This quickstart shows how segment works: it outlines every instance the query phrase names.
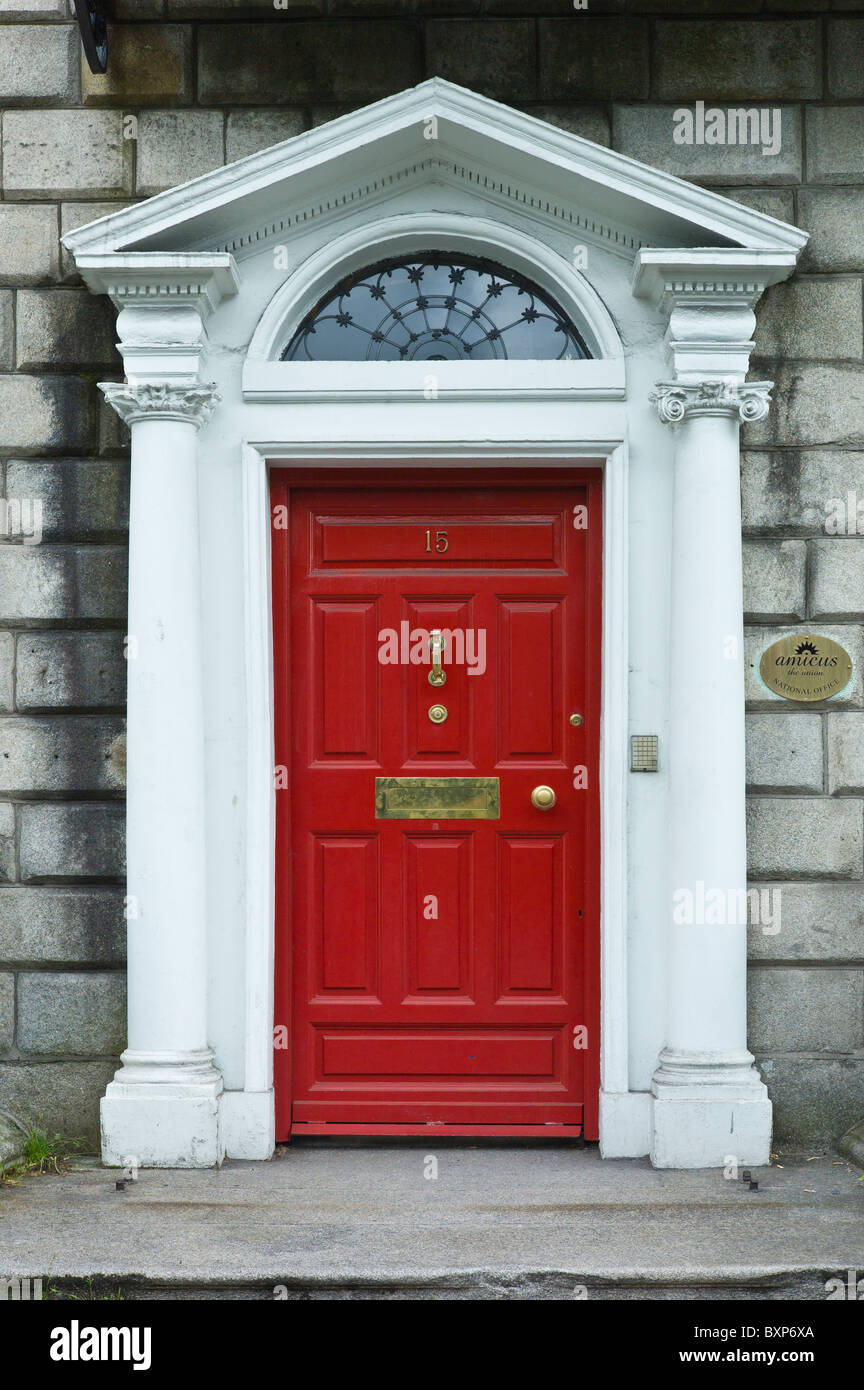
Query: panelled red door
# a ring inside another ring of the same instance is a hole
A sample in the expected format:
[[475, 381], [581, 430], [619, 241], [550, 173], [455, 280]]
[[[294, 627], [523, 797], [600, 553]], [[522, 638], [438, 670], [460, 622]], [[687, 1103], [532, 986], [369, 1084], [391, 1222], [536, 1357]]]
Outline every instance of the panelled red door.
[[287, 768], [287, 789], [278, 793], [276, 1054], [278, 1134], [425, 1133], [597, 1135], [599, 1072], [599, 929], [600, 483], [595, 471], [481, 474], [322, 475], [301, 485], [285, 471], [274, 474], [274, 627], [277, 692], [277, 764]]

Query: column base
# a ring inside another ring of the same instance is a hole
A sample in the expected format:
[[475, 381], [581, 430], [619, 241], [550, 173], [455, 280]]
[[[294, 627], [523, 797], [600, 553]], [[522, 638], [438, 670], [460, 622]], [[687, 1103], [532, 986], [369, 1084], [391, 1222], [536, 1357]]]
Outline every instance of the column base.
[[159, 1054], [123, 1053], [123, 1066], [109, 1085], [100, 1105], [102, 1160], [106, 1166], [142, 1168], [151, 1167], [205, 1168], [221, 1165], [224, 1155], [219, 1099], [224, 1086], [220, 1072], [212, 1065], [212, 1053], [204, 1051], [192, 1054]]
[[675, 1053], [667, 1049], [661, 1055], [660, 1064], [652, 1080], [653, 1116], [650, 1162], [657, 1168], [725, 1167], [732, 1159], [741, 1165], [763, 1165], [769, 1162], [772, 1130], [772, 1107], [765, 1086], [753, 1064], [752, 1055], [746, 1051], [724, 1054]]

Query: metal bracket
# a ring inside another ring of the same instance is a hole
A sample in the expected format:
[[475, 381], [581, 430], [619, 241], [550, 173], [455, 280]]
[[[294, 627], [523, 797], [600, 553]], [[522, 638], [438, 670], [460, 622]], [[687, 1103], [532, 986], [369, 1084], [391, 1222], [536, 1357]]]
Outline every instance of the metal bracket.
[[74, 0], [75, 12], [85, 54], [91, 72], [102, 75], [107, 69], [107, 29], [105, 0]]

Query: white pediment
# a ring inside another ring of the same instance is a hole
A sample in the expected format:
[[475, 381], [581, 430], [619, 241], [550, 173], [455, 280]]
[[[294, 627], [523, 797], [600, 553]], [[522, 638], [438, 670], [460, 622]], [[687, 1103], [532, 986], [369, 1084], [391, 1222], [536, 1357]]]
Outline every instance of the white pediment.
[[513, 203], [539, 218], [571, 225], [577, 238], [601, 239], [631, 260], [641, 248], [712, 248], [788, 254], [792, 264], [808, 238], [801, 230], [439, 78], [416, 86], [70, 232], [63, 240], [84, 271], [95, 259], [120, 253], [221, 253], [241, 259], [271, 237], [283, 238], [314, 219], [336, 216], [367, 201], [372, 205], [416, 183], [443, 182], [475, 190], [485, 201]]

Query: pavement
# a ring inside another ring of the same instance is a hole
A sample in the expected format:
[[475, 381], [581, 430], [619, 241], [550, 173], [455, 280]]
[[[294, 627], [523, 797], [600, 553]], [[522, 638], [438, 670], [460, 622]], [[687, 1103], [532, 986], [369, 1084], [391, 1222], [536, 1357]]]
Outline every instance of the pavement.
[[119, 1173], [85, 1161], [66, 1173], [25, 1176], [0, 1188], [0, 1275], [41, 1277], [57, 1296], [123, 1296], [127, 1298], [433, 1298], [700, 1298], [825, 1299], [825, 1280], [864, 1269], [864, 1185], [855, 1166], [835, 1155], [779, 1154], [770, 1167], [752, 1170], [758, 1191], [715, 1170], [657, 1171], [646, 1160], [601, 1160], [594, 1145], [580, 1150], [569, 1145], [466, 1147], [427, 1143], [365, 1147], [306, 1143], [279, 1150], [271, 1162], [226, 1162], [220, 1170], [146, 1170], [122, 1192], [115, 1189]]

